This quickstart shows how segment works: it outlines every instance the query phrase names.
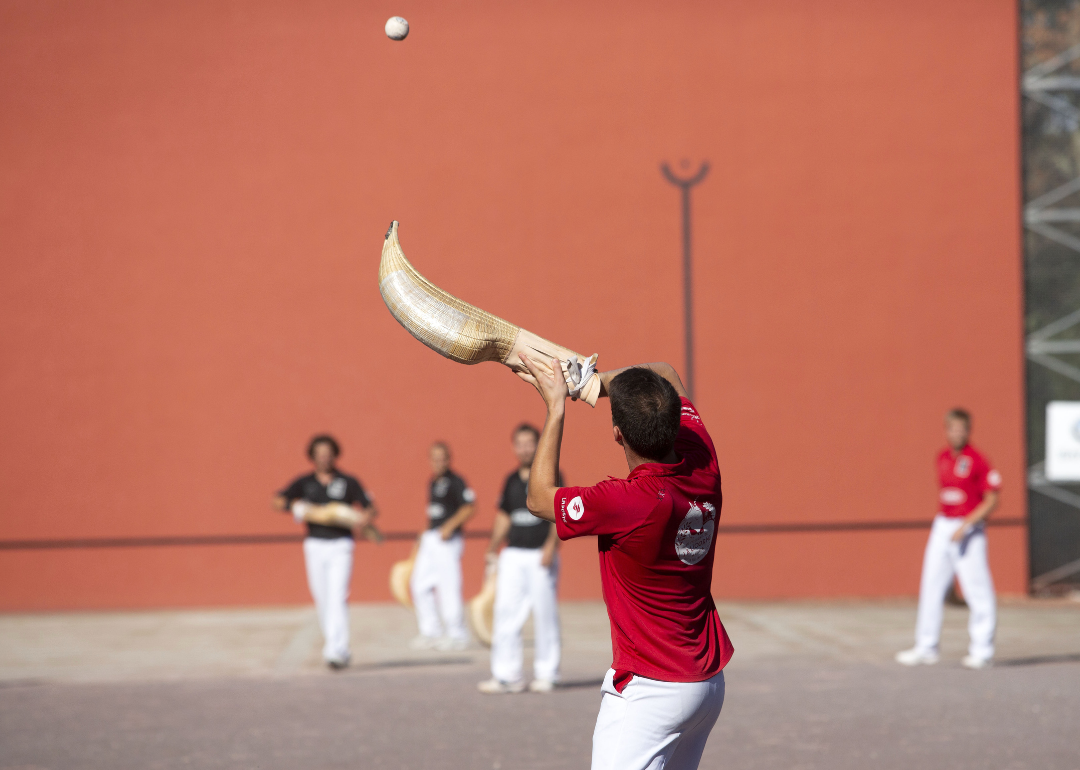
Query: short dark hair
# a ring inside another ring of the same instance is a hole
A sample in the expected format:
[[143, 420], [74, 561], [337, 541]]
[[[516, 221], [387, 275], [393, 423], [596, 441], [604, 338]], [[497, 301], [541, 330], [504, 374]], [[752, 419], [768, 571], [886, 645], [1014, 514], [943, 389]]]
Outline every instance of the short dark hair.
[[681, 401], [673, 386], [665, 379], [650, 369], [635, 367], [622, 372], [611, 381], [607, 388], [610, 400], [613, 424], [619, 428], [627, 445], [640, 457], [655, 461], [663, 460], [672, 450], [679, 429], [681, 416]]
[[538, 441], [540, 434], [539, 430], [531, 424], [526, 422], [523, 422], [514, 429], [511, 437], [515, 439], [518, 434], [525, 432], [531, 433], [536, 440]]
[[971, 416], [969, 412], [963, 408], [957, 407], [948, 411], [946, 415], [946, 421], [951, 420], [959, 420], [964, 422], [969, 430], [971, 426]]
[[323, 443], [327, 444], [331, 449], [334, 455], [335, 459], [339, 457], [341, 453], [340, 446], [333, 436], [326, 434], [320, 434], [313, 437], [310, 441], [307, 450], [307, 455], [310, 459], [314, 459], [314, 454], [315, 448], [318, 444]]

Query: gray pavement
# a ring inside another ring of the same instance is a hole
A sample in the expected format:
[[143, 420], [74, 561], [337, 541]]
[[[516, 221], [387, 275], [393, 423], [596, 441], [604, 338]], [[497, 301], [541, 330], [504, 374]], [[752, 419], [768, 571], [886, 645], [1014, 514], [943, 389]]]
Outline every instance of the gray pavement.
[[[0, 616], [0, 768], [579, 768], [588, 766], [591, 731], [599, 700], [598, 685], [609, 660], [606, 616], [598, 603], [563, 604], [565, 686], [552, 695], [479, 696], [473, 686], [487, 675], [485, 650], [418, 653], [406, 649], [415, 627], [407, 610], [387, 605], [357, 605], [352, 608], [354, 667], [332, 674], [319, 665], [319, 634], [310, 608]], [[727, 670], [727, 701], [702, 763], [702, 768], [1080, 768], [1080, 740], [1074, 731], [1080, 708], [1080, 601], [1008, 600], [1001, 607], [998, 666], [975, 673], [958, 666], [964, 651], [966, 612], [948, 609], [941, 665], [908, 670], [891, 662], [892, 653], [910, 643], [914, 613], [912, 602], [734, 603], [719, 607], [737, 650]]]

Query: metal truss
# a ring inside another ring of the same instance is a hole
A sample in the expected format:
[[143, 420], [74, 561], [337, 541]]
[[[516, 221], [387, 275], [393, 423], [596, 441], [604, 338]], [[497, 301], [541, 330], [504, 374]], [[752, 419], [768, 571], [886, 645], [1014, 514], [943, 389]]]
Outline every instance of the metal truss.
[[[1080, 43], [1027, 70], [1022, 79], [1022, 92], [1024, 96], [1050, 109], [1055, 119], [1069, 132], [1080, 131], [1080, 110], [1061, 94], [1080, 91], [1080, 77], [1057, 74], [1061, 69], [1080, 58]], [[1024, 208], [1024, 222], [1027, 229], [1070, 249], [1080, 255], [1080, 238], [1059, 228], [1059, 224], [1080, 223], [1080, 208], [1056, 206], [1080, 190], [1080, 176], [1029, 202]], [[1080, 339], [1053, 339], [1058, 335], [1080, 324], [1079, 309], [1028, 335], [1025, 346], [1028, 359], [1076, 383], [1080, 383], [1080, 368], [1060, 359], [1056, 355], [1080, 353]], [[1080, 511], [1080, 496], [1047, 480], [1042, 461], [1028, 468], [1029, 489]], [[1030, 585], [1032, 591], [1040, 591], [1057, 582], [1080, 572], [1080, 558], [1033, 578]]]

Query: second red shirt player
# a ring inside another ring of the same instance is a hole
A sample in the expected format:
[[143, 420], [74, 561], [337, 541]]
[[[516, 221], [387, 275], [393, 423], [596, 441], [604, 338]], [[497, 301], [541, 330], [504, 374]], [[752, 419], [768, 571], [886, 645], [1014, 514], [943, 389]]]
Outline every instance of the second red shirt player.
[[996, 599], [987, 557], [986, 520], [997, 505], [1001, 482], [1000, 474], [979, 451], [969, 443], [971, 417], [967, 411], [958, 408], [950, 411], [945, 417], [945, 430], [948, 446], [937, 455], [936, 466], [940, 485], [939, 506], [924, 553], [914, 647], [897, 654], [896, 661], [905, 665], [935, 664], [940, 660], [939, 646], [943, 616], [943, 602], [954, 577], [958, 579], [971, 612], [969, 623], [970, 645], [962, 663], [966, 668], [979, 669], [989, 666], [993, 660], [996, 625]]
[[630, 473], [626, 479], [610, 479], [590, 487], [557, 487], [557, 472], [567, 389], [562, 377], [545, 376], [525, 357], [521, 358], [531, 374], [521, 376], [536, 385], [549, 409], [529, 481], [528, 507], [536, 515], [555, 522], [560, 539], [597, 535], [603, 592], [611, 623], [614, 660], [602, 687], [603, 696], [593, 738], [592, 769], [697, 768], [708, 737], [725, 700], [723, 669], [734, 651], [711, 598], [715, 534], [722, 503], [720, 475], [713, 443], [674, 369], [666, 364], [649, 364], [601, 374], [601, 394], [611, 398], [614, 439], [623, 447]]

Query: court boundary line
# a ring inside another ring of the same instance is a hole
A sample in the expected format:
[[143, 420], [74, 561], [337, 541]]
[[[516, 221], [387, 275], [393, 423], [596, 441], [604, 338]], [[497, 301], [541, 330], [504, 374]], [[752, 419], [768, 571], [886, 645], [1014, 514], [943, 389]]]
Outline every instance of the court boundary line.
[[[303, 542], [305, 535], [296, 533], [257, 533], [245, 534], [53, 539], [22, 539], [0, 540], [0, 551], [55, 550], [72, 550], [118, 548], [185, 547], [219, 545], [260, 545]], [[933, 521], [914, 520], [910, 521], [825, 522], [756, 524], [717, 526], [717, 535], [817, 533], [929, 529]], [[1025, 526], [1029, 523], [1026, 518], [989, 519], [987, 525], [994, 528]], [[385, 541], [414, 541], [420, 533], [413, 531], [383, 532]], [[491, 531], [469, 531], [462, 534], [467, 539], [490, 539]], [[358, 538], [359, 543], [367, 542]]]

